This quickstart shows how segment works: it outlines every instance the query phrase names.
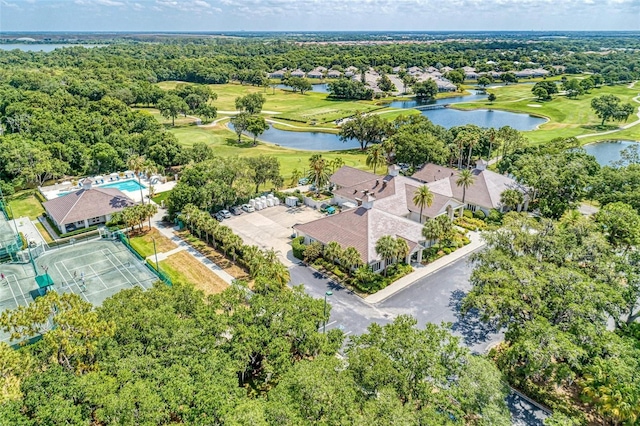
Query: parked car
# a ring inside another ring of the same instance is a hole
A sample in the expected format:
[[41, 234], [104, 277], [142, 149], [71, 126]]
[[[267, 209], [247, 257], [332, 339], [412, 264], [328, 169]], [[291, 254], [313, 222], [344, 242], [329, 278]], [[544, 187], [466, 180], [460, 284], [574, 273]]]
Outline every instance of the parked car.
[[237, 215], [241, 215], [243, 212], [242, 208], [239, 206], [234, 206], [230, 208], [232, 214]]
[[298, 180], [298, 185], [307, 185], [309, 181], [309, 179], [307, 178], [302, 178]]
[[255, 211], [254, 207], [249, 204], [243, 204], [242, 207], [242, 209], [246, 212], [250, 213]]
[[231, 213], [230, 211], [225, 209], [226, 210], [223, 210], [219, 211], [219, 215], [220, 214], [226, 219], [231, 218]]
[[224, 216], [219, 212], [217, 213], [215, 213], [214, 218], [220, 222], [222, 222], [224, 220]]

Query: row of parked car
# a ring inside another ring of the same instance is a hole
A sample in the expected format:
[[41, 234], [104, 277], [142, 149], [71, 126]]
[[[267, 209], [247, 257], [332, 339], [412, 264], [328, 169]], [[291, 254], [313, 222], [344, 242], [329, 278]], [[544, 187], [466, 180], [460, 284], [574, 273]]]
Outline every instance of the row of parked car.
[[241, 206], [235, 206], [230, 208], [230, 210], [221, 210], [213, 215], [214, 218], [221, 222], [225, 219], [228, 219], [232, 217], [232, 214], [238, 216], [245, 212], [250, 213], [255, 211], [254, 207], [249, 204], [244, 204]]

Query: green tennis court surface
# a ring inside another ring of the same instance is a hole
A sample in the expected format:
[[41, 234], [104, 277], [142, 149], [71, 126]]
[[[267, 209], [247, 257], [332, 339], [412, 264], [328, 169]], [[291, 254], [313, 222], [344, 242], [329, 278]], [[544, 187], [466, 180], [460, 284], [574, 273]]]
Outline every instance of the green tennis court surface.
[[[79, 295], [82, 299], [95, 305], [101, 305], [104, 300], [121, 290], [136, 287], [149, 289], [158, 278], [120, 242], [102, 239], [82, 243], [50, 251], [35, 259], [39, 283], [36, 282], [36, 275], [31, 264], [0, 264], [0, 272], [5, 278], [0, 280], [0, 312], [9, 309], [14, 309], [20, 305], [26, 305], [39, 295], [44, 293], [44, 287], [61, 293], [73, 292]], [[9, 335], [0, 331], [0, 340], [9, 343]]]

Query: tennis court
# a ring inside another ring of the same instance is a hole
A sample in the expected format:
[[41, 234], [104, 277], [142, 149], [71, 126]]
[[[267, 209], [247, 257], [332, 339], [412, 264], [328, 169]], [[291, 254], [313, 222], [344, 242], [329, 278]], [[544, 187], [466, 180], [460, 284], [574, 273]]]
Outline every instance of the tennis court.
[[2, 212], [0, 212], [0, 251], [2, 255], [7, 255], [7, 253], [14, 253], [20, 248], [17, 244], [20, 240], [16, 237], [15, 229], [11, 225]]
[[[34, 260], [39, 275], [48, 274], [54, 284], [51, 288], [59, 293], [76, 293], [84, 300], [95, 305], [101, 305], [104, 300], [123, 289], [138, 287], [145, 289], [151, 288], [154, 282], [158, 280], [157, 276], [152, 272], [121, 243], [113, 240], [100, 239], [81, 243], [47, 252]], [[0, 278], [0, 312], [30, 303], [37, 296], [44, 293], [36, 283], [36, 275], [31, 264], [0, 264], [0, 273], [4, 275], [4, 279]], [[0, 331], [0, 340], [9, 343], [9, 335]]]
[[40, 274], [48, 273], [54, 283], [53, 289], [59, 293], [70, 292], [78, 294], [85, 300], [95, 305], [99, 305], [107, 298], [121, 290], [136, 287], [148, 290], [158, 278], [120, 242], [103, 239], [85, 242], [46, 253], [35, 260]]

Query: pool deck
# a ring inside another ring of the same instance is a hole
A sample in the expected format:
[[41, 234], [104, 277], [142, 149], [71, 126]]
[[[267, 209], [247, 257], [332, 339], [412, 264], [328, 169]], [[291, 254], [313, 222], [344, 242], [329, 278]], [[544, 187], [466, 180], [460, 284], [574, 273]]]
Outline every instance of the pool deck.
[[[42, 187], [38, 187], [40, 191], [47, 200], [51, 200], [67, 194], [64, 193], [74, 192], [83, 188], [75, 186], [69, 181], [63, 183]], [[156, 194], [172, 190], [176, 183], [175, 181], [151, 183], [148, 178], [143, 178], [139, 181], [146, 188], [143, 188], [142, 192], [145, 198], [148, 199], [148, 190], [149, 186], [153, 186]], [[121, 178], [118, 180], [111, 180], [107, 175], [102, 180], [105, 182], [95, 185], [94, 183], [94, 187], [100, 187], [117, 182], [125, 182], [129, 180], [138, 180], [131, 177], [125, 178]], [[134, 201], [139, 203], [141, 200], [140, 189], [136, 189], [132, 191], [121, 191]]]

